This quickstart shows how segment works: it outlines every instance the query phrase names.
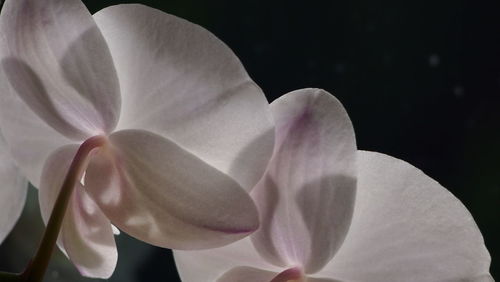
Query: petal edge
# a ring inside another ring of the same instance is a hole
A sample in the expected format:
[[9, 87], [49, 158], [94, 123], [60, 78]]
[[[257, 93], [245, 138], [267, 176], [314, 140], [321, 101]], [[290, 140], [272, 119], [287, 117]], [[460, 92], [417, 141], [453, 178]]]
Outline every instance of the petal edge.
[[[471, 215], [460, 201], [438, 183], [413, 166], [401, 160], [379, 153], [363, 151], [358, 151], [359, 180], [355, 211], [350, 232], [339, 252], [327, 266], [317, 275], [334, 275], [342, 280], [369, 281], [472, 281], [480, 277], [489, 277], [488, 271], [491, 259], [480, 232]], [[364, 268], [356, 267], [363, 264]]]

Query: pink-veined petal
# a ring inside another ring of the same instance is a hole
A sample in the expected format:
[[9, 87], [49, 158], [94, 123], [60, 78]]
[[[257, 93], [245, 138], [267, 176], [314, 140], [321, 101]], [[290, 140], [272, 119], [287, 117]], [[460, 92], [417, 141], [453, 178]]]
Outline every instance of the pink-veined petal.
[[236, 267], [245, 266], [279, 273], [283, 270], [264, 261], [256, 251], [248, 237], [236, 242], [220, 248], [198, 251], [174, 251], [174, 257], [179, 274], [183, 282], [210, 282], [215, 281], [225, 273]]
[[[2, 91], [0, 111], [15, 110], [21, 116], [26, 108], [18, 107], [17, 100], [21, 100], [34, 113], [62, 135], [74, 140], [81, 140], [94, 135], [110, 132], [116, 125], [120, 110], [120, 97], [118, 80], [111, 55], [105, 41], [94, 20], [80, 0], [6, 0], [0, 18], [0, 34], [1, 38], [0, 51], [1, 77], [5, 87], [10, 87], [12, 91]], [[17, 139], [29, 139], [33, 136], [29, 130]], [[11, 130], [9, 124], [2, 122], [2, 129]], [[10, 144], [18, 141], [14, 140], [6, 140]]]
[[276, 124], [276, 142], [273, 156], [264, 176], [254, 189], [252, 195], [260, 212], [261, 228], [252, 237], [253, 243], [261, 255], [271, 263], [282, 266], [297, 265], [303, 266], [306, 273], [313, 273], [325, 265], [340, 247], [347, 233], [351, 220], [356, 189], [356, 169], [355, 165], [356, 147], [352, 125], [343, 107], [338, 100], [325, 91], [317, 89], [303, 89], [286, 94], [271, 104], [271, 108]]
[[234, 178], [248, 192], [259, 180], [272, 153], [274, 142], [274, 133], [267, 101], [260, 88], [251, 80], [238, 59], [226, 45], [205, 29], [195, 24], [152, 8], [140, 5], [119, 5], [106, 8], [96, 13], [94, 17], [110, 48], [120, 81], [122, 96], [122, 115], [117, 129], [144, 129], [166, 137], [211, 165]]
[[135, 237], [151, 244], [163, 247], [182, 249], [196, 249], [220, 246], [245, 237], [258, 227], [258, 217], [256, 208], [250, 196], [232, 179], [167, 139], [153, 133], [141, 130], [124, 130], [113, 133], [109, 138], [109, 144], [92, 157], [85, 178], [85, 184], [89, 192], [115, 226]]
[[[86, 192], [84, 187], [78, 182], [68, 204], [66, 215], [61, 228], [61, 232], [58, 239], [58, 245], [74, 264], [83, 276], [99, 278], [109, 278], [114, 271], [117, 261], [117, 251], [113, 233], [110, 222], [95, 203]], [[78, 145], [67, 145], [55, 151], [48, 159], [44, 168], [43, 175], [39, 192], [39, 197], [41, 212], [45, 223], [47, 223], [65, 177], [69, 167], [78, 148]]]
[[460, 201], [438, 183], [410, 164], [392, 157], [379, 153], [358, 151], [358, 189], [354, 214], [349, 234], [338, 253], [332, 260], [318, 275], [337, 278], [347, 281], [372, 282], [386, 282], [413, 281], [417, 282], [452, 281], [492, 281], [488, 271], [490, 264], [490, 257], [483, 240], [482, 236], [471, 215]]
[[12, 229], [17, 221], [24, 207], [27, 192], [28, 184], [27, 180], [22, 176], [18, 168], [15, 166], [13, 161], [7, 151], [6, 145], [3, 140], [2, 136], [0, 134], [0, 181], [1, 185], [0, 190], [0, 242], [1, 244]]

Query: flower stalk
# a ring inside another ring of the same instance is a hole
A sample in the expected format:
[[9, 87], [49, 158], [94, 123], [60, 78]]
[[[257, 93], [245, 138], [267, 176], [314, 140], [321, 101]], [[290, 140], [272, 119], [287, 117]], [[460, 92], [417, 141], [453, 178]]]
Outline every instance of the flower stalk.
[[76, 183], [81, 179], [88, 163], [90, 153], [95, 149], [104, 145], [107, 139], [102, 136], [94, 136], [83, 142], [79, 148], [72, 162], [64, 181], [54, 206], [44, 234], [38, 249], [35, 255], [23, 273], [19, 274], [4, 273], [0, 273], [0, 282], [14, 281], [37, 282], [42, 281], [47, 268], [55, 246], [67, 208], [70, 199]]

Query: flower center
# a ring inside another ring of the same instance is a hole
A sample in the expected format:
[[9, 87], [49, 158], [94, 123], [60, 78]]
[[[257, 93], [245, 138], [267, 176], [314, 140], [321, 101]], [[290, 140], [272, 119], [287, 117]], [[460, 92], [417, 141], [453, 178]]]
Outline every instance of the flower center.
[[280, 273], [269, 282], [304, 282], [306, 278], [301, 268], [299, 267], [295, 267], [287, 269], [286, 270]]

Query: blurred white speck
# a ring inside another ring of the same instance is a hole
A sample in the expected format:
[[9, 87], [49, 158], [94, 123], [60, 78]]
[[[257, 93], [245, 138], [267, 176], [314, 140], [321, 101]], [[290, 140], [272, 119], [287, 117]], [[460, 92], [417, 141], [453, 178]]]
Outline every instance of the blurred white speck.
[[117, 226], [111, 225], [112, 229], [114, 235], [120, 235], [120, 230], [116, 227]]
[[52, 278], [57, 279], [59, 278], [59, 272], [55, 270], [54, 269], [51, 273]]
[[456, 97], [459, 98], [464, 96], [465, 92], [464, 88], [460, 85], [456, 85], [453, 89], [453, 92]]
[[435, 67], [439, 66], [440, 62], [440, 58], [439, 55], [435, 54], [431, 54], [433, 55], [430, 55], [429, 59], [429, 63], [430, 67]]

